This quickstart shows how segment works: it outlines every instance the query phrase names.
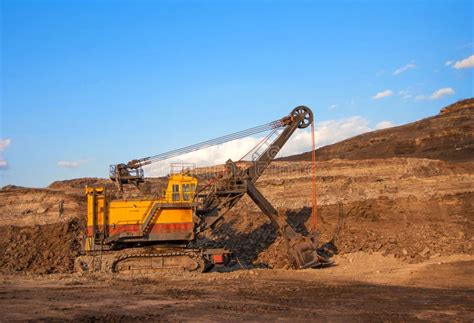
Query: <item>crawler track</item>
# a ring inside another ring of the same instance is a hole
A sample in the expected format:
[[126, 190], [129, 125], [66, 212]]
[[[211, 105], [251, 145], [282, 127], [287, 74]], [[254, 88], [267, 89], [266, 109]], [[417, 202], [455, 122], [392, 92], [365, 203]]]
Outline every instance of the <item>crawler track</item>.
[[111, 272], [138, 271], [150, 271], [166, 269], [182, 269], [188, 271], [196, 271], [203, 272], [209, 269], [210, 265], [199, 252], [193, 251], [170, 251], [166, 252], [146, 253], [126, 253], [116, 257], [112, 263], [110, 268]]
[[75, 262], [75, 272], [82, 272], [127, 273], [125, 272], [141, 273], [153, 272], [163, 270], [177, 270], [203, 272], [210, 270], [214, 266], [213, 255], [223, 255], [226, 261], [231, 254], [226, 249], [188, 249], [184, 248], [164, 249], [159, 248], [151, 249], [134, 248], [115, 251], [107, 251], [91, 253], [77, 258]]

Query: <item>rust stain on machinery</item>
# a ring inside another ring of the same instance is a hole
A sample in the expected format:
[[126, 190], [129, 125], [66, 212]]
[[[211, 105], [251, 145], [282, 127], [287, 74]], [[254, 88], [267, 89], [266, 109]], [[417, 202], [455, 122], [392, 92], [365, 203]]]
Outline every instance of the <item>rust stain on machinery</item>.
[[198, 191], [198, 178], [191, 173], [189, 168], [183, 167], [179, 173], [170, 174], [166, 190], [162, 191], [162, 196], [149, 199], [112, 199], [103, 188], [85, 188], [88, 201], [87, 218], [87, 236], [84, 249], [88, 255], [79, 258], [75, 265], [81, 271], [129, 271], [177, 268], [193, 271], [205, 271], [216, 265], [226, 265], [231, 256], [231, 251], [224, 249], [191, 249], [186, 246], [202, 231], [212, 229], [225, 213], [232, 209], [246, 193], [270, 220], [284, 240], [290, 262], [295, 269], [314, 268], [331, 265], [330, 258], [337, 250], [333, 244], [318, 248], [317, 235], [304, 236], [296, 232], [263, 195], [256, 186], [256, 182], [296, 130], [306, 128], [313, 124], [313, 113], [308, 107], [300, 106], [292, 110], [289, 115], [270, 123], [225, 136], [158, 155], [130, 161], [126, 164], [111, 165], [110, 177], [122, 192], [123, 185], [132, 184], [138, 187], [145, 180], [143, 166], [201, 149], [220, 144], [266, 131], [272, 131], [252, 151], [252, 161], [249, 167], [241, 168], [233, 160], [226, 161], [226, 172]]

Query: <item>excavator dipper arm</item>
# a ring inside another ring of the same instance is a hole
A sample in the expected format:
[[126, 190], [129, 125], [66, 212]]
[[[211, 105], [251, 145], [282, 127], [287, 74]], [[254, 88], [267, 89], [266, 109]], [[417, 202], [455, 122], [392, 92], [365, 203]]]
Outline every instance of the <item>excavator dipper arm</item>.
[[251, 181], [247, 181], [247, 193], [252, 200], [269, 219], [272, 223], [278, 230], [281, 235], [286, 238], [289, 239], [295, 238], [297, 234], [288, 224], [278, 213], [278, 212], [271, 204], [256, 187]]

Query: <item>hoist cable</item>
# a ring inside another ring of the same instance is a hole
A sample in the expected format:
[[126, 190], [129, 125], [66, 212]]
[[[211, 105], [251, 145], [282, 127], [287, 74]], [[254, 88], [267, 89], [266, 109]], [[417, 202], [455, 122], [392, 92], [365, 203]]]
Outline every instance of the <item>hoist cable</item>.
[[317, 228], [318, 215], [317, 214], [317, 198], [316, 175], [316, 150], [315, 135], [315, 131], [314, 120], [311, 124], [312, 149], [312, 203], [311, 226], [311, 232], [315, 232]]
[[171, 151], [137, 160], [135, 162], [137, 165], [142, 166], [148, 165], [154, 162], [164, 160], [199, 150], [228, 142], [250, 136], [273, 129], [277, 129], [286, 125], [280, 120], [278, 120], [273, 122], [238, 132], [228, 135], [217, 138], [200, 143], [181, 148]]

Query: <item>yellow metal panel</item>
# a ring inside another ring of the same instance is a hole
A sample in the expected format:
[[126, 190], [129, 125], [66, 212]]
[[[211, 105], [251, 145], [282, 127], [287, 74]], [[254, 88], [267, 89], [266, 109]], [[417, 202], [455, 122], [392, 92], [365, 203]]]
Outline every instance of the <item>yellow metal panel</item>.
[[192, 209], [187, 208], [189, 209], [165, 209], [160, 213], [158, 219], [157, 217], [156, 223], [175, 223], [188, 222], [186, 223], [192, 222]]
[[[150, 201], [111, 201], [109, 204], [109, 222], [117, 224], [124, 223], [141, 223], [145, 220], [147, 213], [154, 207], [150, 205]], [[170, 209], [169, 208], [161, 210], [158, 217], [153, 221], [156, 223], [171, 223], [192, 222], [193, 208], [183, 206], [183, 208], [177, 209], [176, 208]], [[158, 202], [153, 202], [153, 205], [161, 203]]]
[[99, 188], [100, 189], [86, 188], [87, 200], [88, 200], [87, 207], [87, 219], [88, 225], [93, 225], [94, 212], [97, 216], [97, 224], [102, 226], [103, 222], [104, 214], [105, 198], [103, 194], [103, 189]]

